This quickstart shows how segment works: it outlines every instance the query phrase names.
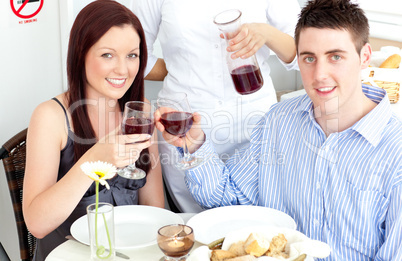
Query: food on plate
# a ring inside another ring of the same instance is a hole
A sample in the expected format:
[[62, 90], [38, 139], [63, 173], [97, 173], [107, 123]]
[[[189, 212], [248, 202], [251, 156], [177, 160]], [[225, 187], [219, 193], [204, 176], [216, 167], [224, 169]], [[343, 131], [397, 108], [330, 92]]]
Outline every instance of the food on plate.
[[231, 244], [227, 250], [218, 249], [212, 250], [211, 255], [211, 261], [244, 261], [255, 260], [263, 255], [281, 259], [285, 258], [289, 258], [289, 254], [286, 250], [287, 240], [283, 233], [279, 233], [270, 240], [266, 238], [262, 235], [258, 233], [250, 233], [245, 241], [238, 241]]
[[237, 256], [242, 256], [247, 255], [247, 252], [245, 250], [245, 242], [243, 241], [240, 241], [233, 243], [228, 250], [228, 251], [233, 253]]
[[288, 253], [285, 253], [286, 243], [287, 245], [287, 240], [284, 235], [280, 233], [276, 236], [272, 238], [268, 251], [264, 254], [271, 257], [281, 256], [285, 258], [287, 258], [289, 257]]
[[218, 250], [213, 250], [211, 254], [211, 261], [224, 261], [230, 258], [233, 258], [237, 256], [233, 253], [226, 250], [216, 249]]
[[223, 242], [225, 238], [222, 238], [218, 239], [214, 241], [209, 244], [208, 243], [208, 247], [210, 250], [221, 249]]
[[399, 68], [401, 61], [401, 56], [398, 54], [394, 54], [390, 56], [378, 67], [381, 68]]
[[253, 261], [258, 259], [252, 255], [245, 255], [243, 256], [236, 257], [234, 258], [227, 259], [224, 261]]
[[306, 254], [302, 254], [295, 259], [292, 261], [304, 261], [306, 258], [307, 257]]
[[250, 254], [257, 257], [262, 256], [269, 249], [270, 243], [267, 239], [260, 235], [256, 233], [251, 233], [247, 239], [244, 245], [244, 249], [247, 254]]

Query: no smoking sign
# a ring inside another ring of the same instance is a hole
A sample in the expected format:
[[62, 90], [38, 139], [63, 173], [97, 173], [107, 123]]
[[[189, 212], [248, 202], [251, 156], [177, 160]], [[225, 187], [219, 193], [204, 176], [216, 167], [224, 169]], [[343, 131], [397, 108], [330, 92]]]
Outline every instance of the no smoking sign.
[[28, 19], [33, 17], [37, 15], [40, 11], [42, 9], [44, 0], [10, 0], [10, 2], [11, 8], [14, 14], [19, 17], [24, 19]]

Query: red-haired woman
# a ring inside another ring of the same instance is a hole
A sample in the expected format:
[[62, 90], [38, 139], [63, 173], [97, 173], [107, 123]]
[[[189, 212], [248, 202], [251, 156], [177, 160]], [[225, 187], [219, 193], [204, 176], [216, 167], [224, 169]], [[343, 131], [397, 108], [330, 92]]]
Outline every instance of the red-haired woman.
[[[125, 101], [144, 101], [144, 72], [147, 60], [147, 51], [143, 29], [137, 17], [128, 9], [115, 1], [99, 0], [89, 4], [78, 14], [71, 30], [68, 51], [67, 68], [69, 87], [68, 91], [39, 105], [33, 113], [28, 129], [26, 170], [24, 183], [23, 210], [26, 223], [31, 233], [38, 238], [34, 260], [44, 260], [50, 251], [63, 242], [70, 231], [71, 224], [82, 215], [86, 214], [85, 210], [88, 205], [95, 202], [95, 188], [93, 180], [84, 175], [80, 167], [84, 162], [103, 161], [122, 168], [137, 160], [137, 166], [147, 172], [146, 180], [131, 180], [116, 176], [109, 180], [110, 191], [101, 186], [100, 201], [118, 205], [137, 204], [164, 207], [163, 186], [157, 145], [153, 143], [155, 134], [151, 139], [144, 134], [136, 137], [120, 134], [119, 128]], [[132, 143], [136, 140], [146, 142]]]

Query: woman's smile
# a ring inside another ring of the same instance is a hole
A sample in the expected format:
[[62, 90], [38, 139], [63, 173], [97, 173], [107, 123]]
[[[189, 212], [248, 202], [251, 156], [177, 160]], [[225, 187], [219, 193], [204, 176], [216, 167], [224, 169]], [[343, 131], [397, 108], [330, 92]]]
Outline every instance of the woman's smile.
[[106, 79], [112, 86], [116, 88], [120, 88], [124, 86], [126, 81], [126, 78], [121, 79], [115, 78], [106, 78]]

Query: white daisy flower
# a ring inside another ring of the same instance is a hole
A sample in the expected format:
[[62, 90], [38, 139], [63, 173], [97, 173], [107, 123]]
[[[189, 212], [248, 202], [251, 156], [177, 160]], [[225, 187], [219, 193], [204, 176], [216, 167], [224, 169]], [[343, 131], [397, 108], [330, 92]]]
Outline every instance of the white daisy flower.
[[97, 181], [108, 189], [110, 188], [108, 183], [105, 181], [115, 176], [117, 170], [115, 166], [109, 163], [98, 161], [96, 162], [86, 162], [84, 163], [80, 166], [82, 171], [92, 179], [92, 180]]

